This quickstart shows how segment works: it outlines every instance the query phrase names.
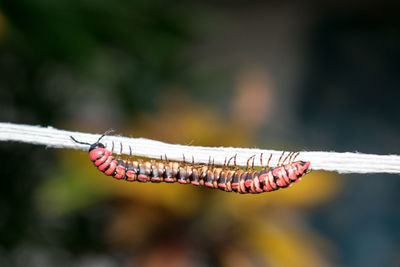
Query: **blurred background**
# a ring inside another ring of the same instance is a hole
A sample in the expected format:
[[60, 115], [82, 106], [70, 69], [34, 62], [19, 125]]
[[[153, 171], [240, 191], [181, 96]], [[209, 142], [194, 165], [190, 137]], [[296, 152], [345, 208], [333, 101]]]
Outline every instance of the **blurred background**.
[[[344, 4], [336, 1], [309, 1], [305, 4], [288, 1], [171, 1], [43, 0], [18, 1], [6, 0], [0, 2], [0, 121], [51, 126], [63, 129], [100, 133], [114, 127], [120, 135], [151, 138], [167, 142], [209, 146], [258, 147], [290, 151], [313, 150], [386, 154], [400, 154], [400, 67], [400, 34], [399, 5], [386, 1], [348, 1]], [[162, 266], [395, 266], [400, 264], [400, 248], [399, 175], [348, 175], [319, 171], [312, 172], [290, 189], [257, 195], [242, 195], [177, 184], [148, 184], [118, 182], [98, 172], [83, 151], [59, 150], [25, 144], [2, 142], [0, 146], [2, 173], [0, 181], [0, 266]]]

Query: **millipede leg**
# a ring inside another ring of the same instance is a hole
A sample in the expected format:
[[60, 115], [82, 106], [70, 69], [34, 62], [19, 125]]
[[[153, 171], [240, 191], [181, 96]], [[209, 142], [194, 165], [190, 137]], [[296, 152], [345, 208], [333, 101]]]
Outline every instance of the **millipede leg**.
[[132, 160], [132, 150], [130, 145], [129, 147], [130, 153], [128, 157], [128, 162], [131, 162]]
[[282, 158], [285, 153], [285, 152], [284, 150], [280, 157], [278, 161], [277, 166], [280, 166], [280, 163]]
[[291, 152], [291, 154], [288, 161], [288, 164], [291, 164], [293, 162], [292, 159], [295, 154], [295, 152]]
[[118, 156], [117, 155], [117, 160], [121, 160], [122, 150], [123, 152], [123, 146], [121, 141], [120, 143], [120, 152]]
[[250, 157], [249, 158], [247, 161], [246, 170], [249, 170], [249, 162], [252, 158], [253, 160], [252, 165], [252, 169], [254, 169], [254, 159], [256, 155], [254, 155]]
[[234, 156], [230, 158], [227, 163], [226, 166], [227, 167], [229, 168], [230, 163], [233, 158], [234, 160]]
[[235, 169], [238, 169], [236, 162], [237, 156], [237, 154], [235, 154], [234, 159], [234, 165]]
[[272, 158], [272, 153], [271, 153], [266, 166], [266, 169], [270, 168], [269, 167], [270, 162]]
[[290, 152], [284, 159], [281, 164], [283, 166], [287, 159], [288, 159], [292, 152]]

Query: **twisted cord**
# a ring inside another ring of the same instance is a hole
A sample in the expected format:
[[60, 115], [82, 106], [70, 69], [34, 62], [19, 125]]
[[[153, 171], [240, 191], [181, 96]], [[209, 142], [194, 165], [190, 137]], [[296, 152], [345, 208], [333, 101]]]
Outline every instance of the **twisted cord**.
[[[246, 166], [248, 159], [256, 154], [254, 165], [261, 166], [260, 157], [262, 153], [264, 164], [272, 154], [270, 166], [275, 166], [283, 152], [276, 150], [270, 150], [250, 148], [218, 147], [208, 147], [171, 144], [144, 138], [134, 138], [112, 135], [107, 135], [100, 141], [110, 149], [113, 141], [115, 146], [114, 151], [122, 154], [129, 155], [131, 147], [133, 156], [158, 159], [162, 156], [166, 155], [169, 160], [182, 161], [183, 157], [187, 160], [194, 161], [194, 163], [208, 163], [211, 157], [216, 165], [223, 165], [226, 158], [237, 155], [236, 162], [237, 166]], [[297, 160], [310, 161], [312, 170], [318, 170], [335, 171], [341, 173], [393, 173], [400, 174], [400, 155], [380, 155], [349, 152], [341, 153], [336, 152], [302, 151], [296, 159]], [[77, 140], [91, 144], [97, 141], [102, 134], [92, 134], [79, 132], [60, 130], [50, 126], [46, 127], [8, 123], [0, 123], [0, 141], [11, 141], [35, 144], [53, 148], [65, 148], [83, 150], [88, 151], [88, 145], [76, 143], [69, 137], [72, 136]]]

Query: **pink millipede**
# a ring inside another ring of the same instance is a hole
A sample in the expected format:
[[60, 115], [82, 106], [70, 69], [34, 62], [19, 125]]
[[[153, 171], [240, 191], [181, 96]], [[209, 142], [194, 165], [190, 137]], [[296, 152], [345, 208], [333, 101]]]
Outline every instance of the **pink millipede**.
[[[290, 187], [292, 183], [299, 181], [302, 176], [310, 172], [310, 161], [294, 161], [299, 153], [290, 152], [282, 161], [283, 152], [278, 162], [277, 167], [269, 168], [268, 165], [271, 159], [272, 155], [269, 158], [267, 165], [260, 171], [254, 170], [254, 159], [256, 155], [249, 158], [247, 162], [247, 168], [241, 169], [236, 166], [236, 156], [230, 158], [223, 166], [217, 167], [212, 163], [206, 164], [198, 164], [183, 162], [169, 162], [166, 157], [158, 161], [153, 160], [147, 161], [140, 160], [132, 161], [132, 153], [126, 160], [122, 160], [120, 156], [114, 157], [112, 151], [108, 150], [100, 141], [108, 132], [106, 132], [93, 144], [78, 141], [71, 136], [72, 140], [77, 143], [89, 145], [89, 155], [90, 159], [98, 169], [107, 175], [120, 180], [146, 182], [150, 181], [155, 183], [164, 182], [170, 183], [177, 182], [183, 184], [203, 185], [207, 187], [219, 189], [227, 192], [248, 193], [259, 193], [272, 191], [282, 188]], [[252, 159], [252, 167], [249, 169], [249, 163]], [[234, 162], [234, 167], [230, 166], [232, 159]], [[260, 154], [260, 161], [262, 166], [262, 154]]]

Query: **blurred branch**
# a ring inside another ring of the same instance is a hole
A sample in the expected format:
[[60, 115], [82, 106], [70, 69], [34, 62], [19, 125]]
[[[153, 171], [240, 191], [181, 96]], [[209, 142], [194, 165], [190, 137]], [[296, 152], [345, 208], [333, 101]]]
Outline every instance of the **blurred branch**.
[[[101, 140], [110, 150], [113, 141], [115, 145], [114, 152], [119, 152], [122, 144], [122, 154], [129, 155], [129, 147], [131, 147], [135, 156], [158, 159], [162, 156], [166, 155], [170, 160], [182, 161], [184, 156], [186, 160], [191, 162], [193, 157], [194, 163], [208, 163], [210, 158], [213, 159], [216, 165], [222, 165], [227, 157], [229, 158], [237, 154], [237, 165], [242, 166], [246, 166], [247, 161], [251, 156], [256, 155], [255, 166], [260, 166], [260, 159], [259, 155], [263, 154], [264, 164], [272, 153], [272, 158], [270, 166], [275, 166], [283, 151], [245, 148], [221, 147], [206, 147], [171, 144], [144, 138], [131, 138], [120, 136], [113, 136], [107, 135]], [[296, 160], [310, 161], [312, 169], [319, 170], [336, 171], [340, 173], [400, 173], [400, 155], [379, 155], [345, 152], [347, 153], [327, 152], [316, 152], [302, 151]], [[0, 141], [12, 141], [43, 145], [47, 147], [76, 149], [88, 151], [88, 145], [79, 144], [72, 141], [70, 135], [81, 142], [94, 143], [102, 135], [77, 132], [56, 129], [50, 126], [46, 127], [16, 124], [10, 123], [0, 123]]]

